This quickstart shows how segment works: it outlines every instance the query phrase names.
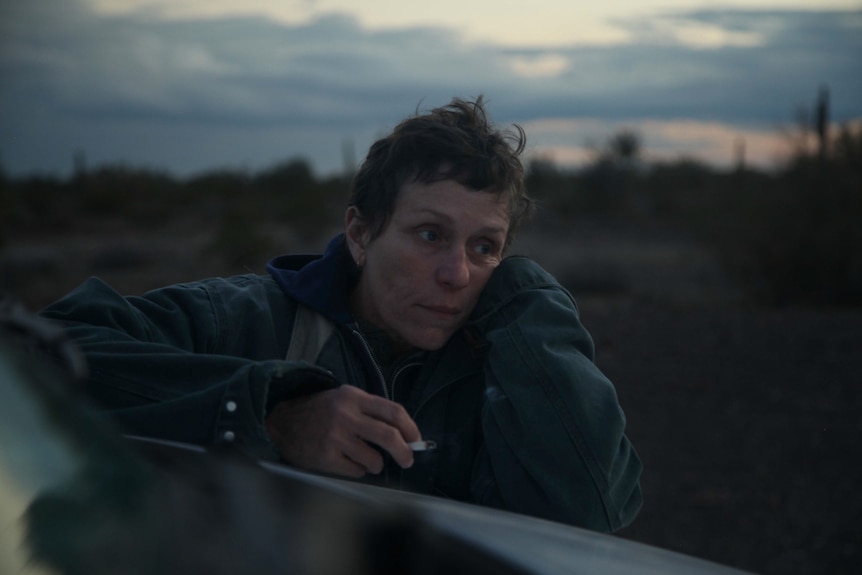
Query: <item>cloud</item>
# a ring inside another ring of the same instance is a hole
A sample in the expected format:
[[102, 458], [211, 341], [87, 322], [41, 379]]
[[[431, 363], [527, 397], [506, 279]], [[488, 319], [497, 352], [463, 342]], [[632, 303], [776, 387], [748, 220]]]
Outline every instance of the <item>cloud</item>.
[[[812, 100], [819, 86], [825, 84], [833, 88], [835, 117], [847, 119], [862, 114], [862, 75], [858, 74], [858, 56], [862, 51], [862, 29], [847, 24], [862, 13], [749, 12], [699, 12], [675, 15], [673, 19], [722, 28], [752, 39], [750, 45], [681, 47], [673, 38], [654, 39], [652, 33], [644, 33], [631, 45], [587, 48], [577, 47], [559, 53], [570, 63], [565, 74], [546, 84], [541, 96], [555, 115], [571, 116], [579, 108], [587, 115], [605, 117], [688, 117], [728, 122], [769, 124], [786, 119], [798, 105]], [[650, 22], [639, 21], [636, 28], [642, 31], [649, 28]], [[667, 16], [656, 19], [665, 22]]]
[[[168, 20], [145, 13], [96, 14], [81, 0], [16, 0], [4, 3], [0, 25], [0, 159], [9, 171], [68, 170], [74, 150], [84, 150], [92, 162], [117, 161], [160, 166], [181, 173], [240, 163], [253, 169], [287, 156], [306, 156], [322, 172], [341, 168], [341, 142], [351, 140], [362, 151], [375, 137], [415, 110], [443, 104], [453, 96], [488, 95], [492, 114], [499, 123], [586, 120], [608, 124], [658, 122], [673, 126], [690, 120], [699, 129], [721, 124], [729, 130], [765, 133], [791, 121], [796, 107], [813, 102], [820, 84], [831, 87], [834, 117], [840, 121], [862, 116], [862, 75], [858, 74], [858, 54], [862, 53], [862, 12], [723, 11], [665, 12], [651, 18], [619, 22], [633, 39], [629, 44], [529, 49], [469, 41], [457, 30], [436, 26], [369, 30], [347, 15], [329, 15], [298, 24], [250, 17]], [[547, 142], [572, 157], [574, 144]]]
[[554, 53], [546, 53], [533, 56], [515, 56], [510, 59], [510, 65], [512, 69], [517, 75], [528, 78], [556, 77], [562, 74], [569, 66], [569, 62], [564, 56]]

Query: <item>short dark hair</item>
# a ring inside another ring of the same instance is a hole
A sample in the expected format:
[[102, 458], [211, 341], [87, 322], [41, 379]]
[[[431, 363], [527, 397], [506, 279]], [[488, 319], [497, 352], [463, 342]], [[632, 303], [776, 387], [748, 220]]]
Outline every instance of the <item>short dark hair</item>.
[[474, 102], [455, 98], [447, 105], [423, 114], [417, 113], [398, 124], [390, 134], [374, 143], [352, 182], [349, 205], [356, 207], [369, 224], [372, 239], [381, 234], [391, 218], [400, 188], [410, 178], [426, 183], [448, 179], [452, 179], [472, 190], [494, 193], [507, 199], [509, 206], [509, 227], [505, 247], [509, 247], [521, 225], [533, 212], [533, 200], [528, 196], [524, 182], [524, 167], [519, 157], [525, 148], [526, 138], [523, 129], [515, 124], [515, 131], [500, 131], [491, 124], [485, 111], [483, 97], [479, 96]]

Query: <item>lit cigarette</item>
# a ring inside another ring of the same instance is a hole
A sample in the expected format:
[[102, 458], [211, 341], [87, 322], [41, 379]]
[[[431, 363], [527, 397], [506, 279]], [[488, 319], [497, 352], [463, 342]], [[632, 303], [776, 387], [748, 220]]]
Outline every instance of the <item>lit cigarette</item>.
[[408, 447], [414, 452], [425, 451], [430, 451], [436, 449], [437, 446], [435, 441], [428, 440], [426, 441], [417, 441], [408, 443]]

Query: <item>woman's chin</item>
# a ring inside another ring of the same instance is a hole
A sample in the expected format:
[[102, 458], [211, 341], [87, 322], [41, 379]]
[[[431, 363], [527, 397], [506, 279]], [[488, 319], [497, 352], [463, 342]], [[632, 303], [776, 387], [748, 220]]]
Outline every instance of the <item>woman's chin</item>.
[[450, 330], [429, 329], [409, 335], [406, 340], [411, 347], [426, 351], [435, 351], [441, 348], [446, 344], [453, 334]]

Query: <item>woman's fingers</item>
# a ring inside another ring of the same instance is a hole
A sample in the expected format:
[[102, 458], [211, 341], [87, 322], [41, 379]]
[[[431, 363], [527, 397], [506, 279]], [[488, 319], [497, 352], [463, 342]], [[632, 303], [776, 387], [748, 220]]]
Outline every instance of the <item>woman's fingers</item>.
[[359, 477], [365, 473], [379, 473], [383, 468], [383, 456], [368, 443], [378, 446], [391, 455], [394, 461], [405, 469], [413, 464], [413, 453], [407, 444], [422, 439], [418, 428], [401, 405], [350, 386], [345, 386], [281, 402], [275, 406], [266, 421], [267, 431], [286, 462], [303, 468], [353, 477]]

